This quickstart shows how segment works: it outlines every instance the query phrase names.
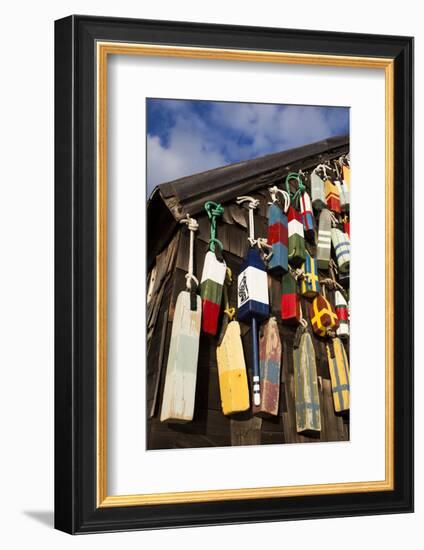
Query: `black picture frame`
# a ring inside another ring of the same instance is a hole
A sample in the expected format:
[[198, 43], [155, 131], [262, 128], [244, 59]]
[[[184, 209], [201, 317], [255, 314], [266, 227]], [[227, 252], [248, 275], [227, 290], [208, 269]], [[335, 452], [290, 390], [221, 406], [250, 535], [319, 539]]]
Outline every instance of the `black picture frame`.
[[[124, 530], [241, 523], [409, 512], [413, 511], [413, 162], [413, 39], [409, 37], [234, 26], [82, 16], [73, 15], [55, 22], [55, 527], [71, 534]], [[394, 298], [395, 323], [394, 345], [394, 490], [343, 494], [119, 507], [97, 507], [96, 492], [96, 234], [96, 160], [95, 45], [98, 40], [325, 54], [340, 56], [381, 57], [394, 59], [394, 201], [395, 205], [394, 268], [395, 291]]]

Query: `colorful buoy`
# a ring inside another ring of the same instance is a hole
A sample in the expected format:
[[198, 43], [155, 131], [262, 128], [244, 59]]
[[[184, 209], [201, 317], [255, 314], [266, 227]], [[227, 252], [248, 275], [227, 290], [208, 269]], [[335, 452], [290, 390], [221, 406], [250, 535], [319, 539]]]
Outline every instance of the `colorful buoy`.
[[338, 289], [335, 292], [335, 304], [336, 312], [339, 322], [339, 326], [337, 330], [337, 336], [344, 337], [350, 336], [349, 335], [348, 308], [348, 305], [342, 293]]
[[339, 324], [338, 318], [329, 301], [323, 295], [318, 295], [313, 301], [310, 307], [310, 315], [313, 332], [319, 336], [324, 337], [328, 335], [329, 331], [334, 331], [338, 328]]
[[268, 281], [264, 263], [257, 248], [255, 248], [254, 223], [253, 212], [259, 202], [251, 197], [237, 197], [237, 203], [249, 202], [249, 242], [251, 246], [249, 250], [238, 277], [238, 312], [237, 316], [238, 320], [247, 323], [251, 323], [253, 357], [253, 397], [255, 406], [260, 406], [260, 375], [259, 358], [258, 335], [258, 322], [267, 318], [269, 314]]
[[335, 412], [343, 412], [349, 410], [350, 392], [350, 375], [348, 359], [342, 342], [339, 338], [332, 338], [326, 345], [329, 368], [331, 381], [334, 406]]
[[261, 415], [278, 415], [280, 388], [282, 347], [276, 317], [272, 317], [264, 323], [262, 327], [259, 345], [260, 361], [260, 369], [261, 393], [260, 406], [254, 411]]
[[217, 218], [222, 215], [224, 210], [222, 206], [212, 201], [205, 202], [205, 209], [208, 215], [211, 225], [210, 232], [209, 249], [205, 256], [201, 280], [200, 291], [203, 312], [202, 319], [202, 328], [205, 333], [213, 335], [217, 333], [222, 296], [223, 286], [225, 278], [226, 268], [226, 264], [222, 256], [218, 257], [216, 247], [220, 248], [222, 254], [222, 244], [217, 238]]
[[293, 348], [293, 359], [296, 413], [296, 428], [298, 433], [313, 431], [314, 432], [321, 432], [321, 420], [317, 373], [314, 347], [309, 333], [306, 329], [306, 321], [305, 324], [300, 326], [296, 335]]
[[222, 337], [216, 351], [217, 355], [217, 363], [220, 391], [222, 410], [225, 415], [246, 411], [250, 406], [248, 381], [244, 356], [241, 338], [240, 325], [234, 318], [235, 313], [235, 309], [229, 307], [228, 294], [227, 287], [231, 286], [232, 280], [231, 271], [227, 267], [227, 274], [226, 283], [224, 286], [224, 297], [225, 303], [224, 318], [222, 332]]
[[303, 224], [305, 237], [310, 241], [313, 242], [315, 241], [315, 237], [314, 224], [310, 197], [305, 190], [300, 197], [300, 207], [301, 219]]
[[281, 310], [281, 319], [287, 323], [298, 323], [300, 320], [300, 300], [297, 291], [297, 282], [290, 272], [283, 275], [282, 280]]
[[302, 267], [303, 275], [300, 286], [300, 291], [301, 295], [307, 298], [313, 298], [320, 293], [320, 287], [318, 273], [317, 263], [315, 259], [306, 251], [306, 258], [304, 263]]
[[165, 421], [174, 421], [187, 422], [193, 420], [195, 398], [199, 344], [202, 311], [200, 297], [197, 293], [198, 282], [193, 272], [194, 233], [198, 228], [197, 221], [188, 216], [181, 222], [187, 224], [190, 234], [190, 248], [188, 272], [186, 276], [186, 290], [180, 292], [177, 298], [171, 334], [160, 420]]
[[288, 212], [288, 239], [289, 241], [288, 258], [290, 264], [296, 267], [300, 267], [305, 259], [305, 247], [303, 226], [299, 212], [292, 206], [290, 206]]
[[349, 236], [338, 228], [333, 227], [331, 230], [331, 236], [333, 247], [339, 270], [342, 273], [346, 273], [349, 271], [350, 263], [350, 241]]
[[319, 166], [314, 170], [313, 170], [310, 177], [311, 187], [312, 206], [317, 210], [321, 210], [322, 208], [326, 207], [326, 203], [324, 187], [324, 182], [317, 172], [321, 168]]
[[[269, 189], [272, 201], [269, 205], [268, 210], [268, 234], [267, 243], [272, 246], [272, 254], [268, 263], [268, 269], [271, 273], [280, 274], [287, 272], [288, 268], [288, 223], [287, 216], [285, 212], [288, 208], [289, 198], [286, 193], [275, 186]], [[281, 193], [284, 197], [285, 201], [285, 207], [283, 211], [279, 206], [277, 200], [277, 193]]]
[[332, 220], [331, 215], [328, 209], [324, 208], [320, 213], [319, 222], [318, 235], [317, 258], [317, 264], [319, 269], [323, 270], [327, 270], [329, 265], [331, 254], [331, 228]]
[[336, 213], [341, 213], [340, 200], [340, 195], [339, 190], [336, 184], [331, 181], [330, 179], [326, 179], [325, 184], [325, 191], [327, 206], [329, 209]]

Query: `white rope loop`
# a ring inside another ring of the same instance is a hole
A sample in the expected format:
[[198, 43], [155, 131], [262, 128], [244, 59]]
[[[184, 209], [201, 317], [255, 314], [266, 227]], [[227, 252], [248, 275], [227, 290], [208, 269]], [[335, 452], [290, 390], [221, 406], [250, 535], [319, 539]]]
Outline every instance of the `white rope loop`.
[[272, 245], [269, 245], [267, 239], [265, 238], [259, 238], [255, 240], [258, 247], [262, 254], [263, 258], [265, 261], [269, 261], [273, 254], [272, 249]]
[[328, 179], [327, 168], [328, 167], [324, 164], [319, 164], [314, 170], [314, 172], [322, 171], [325, 179]]
[[255, 246], [256, 242], [254, 235], [254, 210], [259, 206], [259, 200], [254, 198], [250, 196], [241, 196], [236, 198], [236, 202], [239, 206], [245, 202], [248, 202], [249, 214], [249, 235], [248, 239], [251, 246]]
[[280, 189], [276, 186], [274, 185], [273, 187], [269, 188], [269, 192], [271, 196], [271, 199], [272, 203], [276, 203], [278, 200], [278, 194], [281, 194], [283, 198], [283, 210], [286, 214], [290, 205], [290, 197], [287, 191]]
[[194, 281], [197, 287], [199, 284], [198, 279], [194, 276], [193, 272], [194, 256], [194, 234], [198, 229], [199, 226], [197, 221], [188, 214], [185, 219], [180, 220], [180, 223], [186, 224], [188, 229], [190, 232], [190, 247], [189, 258], [188, 271], [185, 276], [186, 280], [186, 287], [190, 292], [191, 288], [191, 282]]

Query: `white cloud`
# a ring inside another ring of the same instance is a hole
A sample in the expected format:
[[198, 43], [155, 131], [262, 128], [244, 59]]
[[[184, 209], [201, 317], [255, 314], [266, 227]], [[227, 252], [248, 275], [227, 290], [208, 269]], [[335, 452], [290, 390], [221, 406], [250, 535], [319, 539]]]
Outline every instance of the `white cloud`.
[[208, 170], [226, 164], [226, 158], [218, 151], [216, 146], [204, 136], [202, 131], [183, 121], [175, 126], [171, 131], [169, 142], [169, 147], [163, 147], [158, 136], [147, 136], [147, 172], [148, 194], [159, 184], [196, 173]]
[[162, 145], [159, 136], [148, 136], [148, 189], [149, 193], [158, 184], [237, 161], [244, 160], [306, 144], [334, 135], [335, 130], [340, 124], [340, 112], [312, 106], [285, 106], [253, 104], [215, 103], [205, 119], [182, 102], [172, 101], [166, 103], [166, 108], [171, 109], [175, 117], [175, 125], [170, 129], [166, 146]]

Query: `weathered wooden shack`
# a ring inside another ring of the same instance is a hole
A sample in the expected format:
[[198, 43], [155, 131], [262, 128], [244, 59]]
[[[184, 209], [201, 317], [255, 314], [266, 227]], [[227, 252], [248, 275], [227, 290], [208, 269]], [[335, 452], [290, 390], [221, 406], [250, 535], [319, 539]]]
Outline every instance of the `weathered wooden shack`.
[[[153, 449], [330, 441], [344, 441], [349, 439], [349, 418], [335, 413], [334, 409], [325, 343], [317, 337], [313, 338], [317, 363], [322, 425], [320, 434], [303, 435], [296, 432], [293, 368], [293, 341], [296, 328], [280, 322], [281, 278], [269, 276], [270, 307], [278, 320], [283, 352], [279, 413], [277, 417], [259, 418], [250, 411], [230, 417], [222, 415], [216, 358], [217, 337], [201, 334], [194, 419], [186, 425], [159, 421], [171, 329], [177, 295], [184, 287], [188, 261], [189, 237], [186, 227], [178, 222], [188, 214], [196, 218], [199, 224], [195, 245], [195, 274], [200, 278], [209, 237], [209, 221], [203, 205], [211, 199], [224, 205], [224, 213], [218, 224], [218, 237], [224, 245], [223, 253], [228, 266], [237, 274], [248, 247], [247, 237], [248, 211], [235, 203], [237, 195], [250, 195], [261, 201], [255, 216], [256, 235], [267, 237], [267, 206], [270, 199], [268, 188], [274, 185], [282, 187], [287, 173], [301, 170], [305, 173], [308, 186], [308, 173], [322, 162], [336, 158], [349, 151], [349, 136], [331, 138], [298, 148], [227, 166], [159, 185], [152, 193], [147, 205], [147, 270], [147, 449]], [[251, 338], [249, 325], [242, 325], [242, 337], [250, 383], [251, 377]], [[236, 305], [236, 285], [233, 285], [230, 301]], [[332, 302], [334, 298], [331, 292], [327, 296]], [[314, 247], [308, 246], [311, 253], [315, 253]]]

